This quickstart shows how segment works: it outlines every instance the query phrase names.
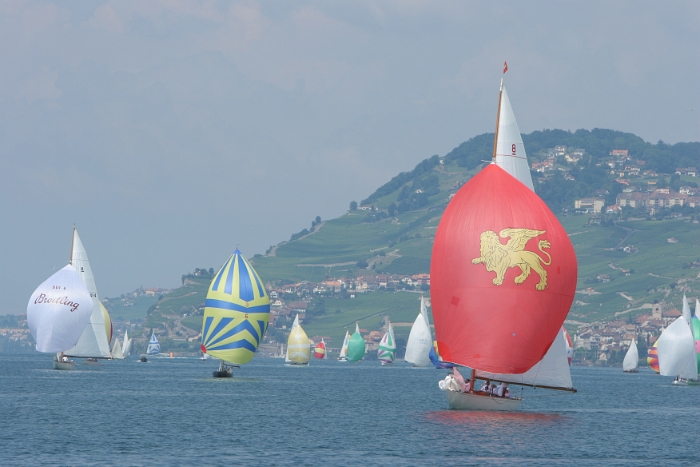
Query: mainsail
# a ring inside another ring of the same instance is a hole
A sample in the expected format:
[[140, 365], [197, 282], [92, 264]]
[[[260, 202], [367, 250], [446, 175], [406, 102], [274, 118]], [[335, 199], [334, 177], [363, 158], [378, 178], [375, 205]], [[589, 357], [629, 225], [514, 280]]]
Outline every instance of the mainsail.
[[270, 304], [269, 297], [262, 282], [254, 269], [237, 248], [215, 276], [210, 286], [205, 303], [201, 350], [220, 360], [238, 365], [247, 363], [252, 359], [265, 333], [270, 318]]
[[624, 358], [622, 366], [624, 372], [636, 372], [638, 368], [639, 356], [638, 349], [636, 343], [636, 338], [632, 338], [630, 346]]
[[389, 327], [387, 331], [382, 338], [379, 344], [377, 354], [379, 360], [384, 364], [390, 364], [394, 362], [395, 358], [396, 350], [396, 346], [392, 327], [389, 322]]
[[111, 321], [109, 315], [99, 299], [93, 273], [84, 247], [76, 229], [74, 227], [71, 252], [71, 263], [77, 270], [88, 289], [93, 302], [93, 309], [89, 321], [76, 345], [65, 352], [67, 356], [93, 358], [110, 358]]
[[411, 329], [407, 343], [404, 360], [418, 367], [426, 367], [430, 362], [429, 354], [431, 350], [433, 341], [427, 312], [427, 308], [424, 297], [421, 296], [420, 312], [415, 321]]
[[147, 350], [147, 354], [152, 355], [156, 355], [160, 353], [160, 346], [157, 337], [153, 331], [152, 334], [150, 338]]
[[350, 338], [348, 346], [347, 356], [348, 360], [352, 362], [356, 362], [360, 360], [364, 357], [366, 349], [366, 345], [364, 340], [360, 333], [358, 323], [356, 323], [356, 329]]
[[111, 352], [114, 359], [124, 359], [125, 357], [124, 358], [122, 347], [120, 343], [119, 338], [115, 338], [112, 348]]
[[310, 340], [302, 328], [299, 323], [299, 316], [297, 314], [293, 323], [288, 340], [286, 357], [285, 358], [285, 363], [294, 364], [308, 364], [310, 357]]
[[83, 332], [93, 311], [93, 303], [89, 291], [81, 277], [72, 265], [67, 265], [47, 279], [34, 291], [27, 305], [27, 323], [36, 344], [36, 349], [41, 352], [63, 352], [76, 344]]
[[687, 379], [697, 380], [698, 374], [695, 346], [695, 340], [691, 329], [688, 325], [684, 316], [680, 316], [663, 331], [656, 344], [658, 356], [660, 374], [664, 376], [675, 376]]
[[698, 371], [700, 374], [700, 318], [698, 318], [698, 312], [700, 309], [700, 300], [696, 300], [695, 315], [692, 319], [692, 329], [695, 341], [695, 346], [697, 365]]
[[350, 336], [348, 332], [347, 330], [343, 342], [338, 359], [338, 360], [343, 361], [347, 361], [347, 354]]
[[501, 79], [501, 90], [499, 102], [498, 119], [495, 138], [494, 161], [498, 165], [511, 175], [527, 186], [530, 190], [534, 191], [534, 188], [524, 146], [520, 132], [511, 107], [507, 92]]
[[124, 335], [123, 350], [122, 348], [123, 355], [125, 358], [129, 356], [131, 347], [132, 341], [128, 336], [128, 330], [126, 330]]

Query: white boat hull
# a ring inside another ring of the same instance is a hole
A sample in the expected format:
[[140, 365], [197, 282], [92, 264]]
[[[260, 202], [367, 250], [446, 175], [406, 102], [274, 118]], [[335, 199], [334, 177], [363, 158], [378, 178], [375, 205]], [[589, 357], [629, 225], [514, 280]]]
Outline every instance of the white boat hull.
[[75, 370], [75, 362], [71, 360], [72, 361], [65, 362], [61, 362], [54, 359], [53, 364], [53, 368], [57, 370]]
[[522, 399], [516, 398], [506, 398], [476, 393], [468, 393], [446, 390], [448, 400], [450, 408], [456, 410], [493, 411], [512, 411], [517, 410], [522, 402]]

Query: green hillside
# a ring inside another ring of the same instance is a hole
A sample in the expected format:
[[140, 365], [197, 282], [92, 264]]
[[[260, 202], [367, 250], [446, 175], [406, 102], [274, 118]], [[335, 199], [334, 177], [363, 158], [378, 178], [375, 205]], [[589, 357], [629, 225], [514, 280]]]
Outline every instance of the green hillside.
[[[625, 186], [697, 186], [694, 178], [674, 173], [676, 167], [700, 166], [700, 143], [650, 144], [633, 135], [609, 130], [575, 131], [548, 130], [523, 136], [531, 163], [546, 160], [554, 146], [576, 148], [584, 155], [574, 162], [557, 159], [556, 168], [549, 173], [532, 172], [536, 190], [560, 218], [574, 244], [579, 262], [578, 295], [569, 316], [571, 325], [644, 312], [642, 305], [665, 299], [669, 305], [679, 307], [683, 291], [695, 298], [700, 288], [695, 262], [700, 266], [700, 208], [657, 209], [654, 220], [645, 213], [627, 208], [614, 215], [597, 216], [598, 224], [590, 223], [590, 215], [574, 215], [573, 204], [574, 199], [597, 194], [610, 206]], [[421, 162], [414, 170], [399, 174], [360, 203], [351, 203], [351, 210], [337, 219], [313, 221], [311, 227], [250, 260], [269, 287], [306, 281], [317, 282], [331, 278], [351, 278], [382, 273], [408, 275], [428, 272], [433, 238], [440, 218], [450, 198], [490, 157], [493, 135], [484, 134], [467, 141], [443, 157], [434, 156]], [[359, 319], [362, 327], [376, 329], [383, 315], [390, 315], [392, 322], [412, 322], [418, 311], [417, 293], [384, 291], [357, 295], [353, 300], [335, 295], [324, 297], [326, 314], [307, 318], [305, 329], [309, 335], [331, 335], [336, 345], [348, 327]], [[158, 324], [157, 316], [192, 314], [201, 311], [209, 279], [200, 278], [165, 296], [150, 310], [149, 323]], [[630, 161], [650, 173], [618, 183], [619, 175], [609, 164], [609, 156], [612, 150], [628, 150]], [[197, 330], [202, 318], [193, 315], [181, 321], [183, 325]]]

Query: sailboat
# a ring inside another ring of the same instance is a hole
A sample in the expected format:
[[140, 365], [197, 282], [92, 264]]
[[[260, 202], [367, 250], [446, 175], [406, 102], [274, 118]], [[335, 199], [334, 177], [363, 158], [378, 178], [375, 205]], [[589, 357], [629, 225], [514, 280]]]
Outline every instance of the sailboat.
[[695, 343], [696, 354], [697, 364], [699, 375], [700, 373], [700, 318], [698, 318], [698, 313], [700, 310], [700, 300], [696, 299], [695, 315], [693, 316], [691, 321], [692, 325], [691, 327], [694, 335]]
[[287, 351], [285, 358], [285, 364], [294, 365], [308, 365], [310, 358], [310, 340], [302, 328], [299, 323], [299, 316], [297, 314], [293, 323], [288, 340]]
[[453, 374], [439, 384], [446, 393], [450, 408], [468, 410], [514, 410], [520, 406], [522, 399], [500, 397], [473, 389], [478, 379], [517, 385], [573, 391], [566, 351], [566, 343], [561, 328], [573, 301], [577, 279], [577, 263], [574, 250], [566, 232], [553, 213], [527, 182], [529, 170], [519, 134], [514, 136], [512, 129], [517, 128], [502, 80], [492, 162], [461, 187], [448, 205], [440, 221], [434, 242], [431, 263], [431, 299], [439, 353], [445, 361], [471, 368], [470, 391], [464, 392], [455, 389]]
[[388, 331], [384, 335], [381, 340], [378, 347], [377, 356], [382, 365], [388, 365], [393, 363], [395, 359], [396, 351], [396, 345], [392, 327], [390, 322], [389, 324]]
[[629, 348], [624, 357], [622, 366], [623, 368], [623, 372], [630, 373], [638, 373], [639, 354], [638, 349], [636, 343], [636, 337], [631, 340]]
[[234, 368], [249, 362], [253, 357], [265, 333], [270, 317], [270, 303], [268, 294], [259, 276], [237, 248], [214, 277], [206, 297], [202, 332], [201, 351], [221, 360], [219, 369], [213, 373], [213, 377], [232, 377]]
[[125, 331], [122, 351], [124, 358], [128, 357], [130, 354], [131, 347], [132, 341], [133, 340], [128, 337], [128, 329]]
[[573, 358], [573, 345], [570, 336], [566, 330], [564, 326], [562, 326], [562, 332], [565, 338], [567, 359], [569, 364], [569, 366], [571, 366]]
[[428, 317], [425, 299], [421, 296], [420, 312], [416, 318], [411, 329], [407, 343], [404, 360], [416, 367], [425, 367], [430, 363], [430, 359], [429, 355], [432, 348], [433, 340]]
[[348, 362], [347, 351], [348, 353], [348, 348], [350, 337], [350, 336], [347, 330], [343, 342], [338, 359], [337, 360], [341, 362]]
[[57, 354], [54, 360], [54, 368], [61, 370], [71, 370], [75, 368], [75, 363], [62, 354], [66, 351], [76, 345], [88, 324], [94, 305], [89, 290], [75, 268], [69, 264], [51, 276], [38, 287], [30, 297], [27, 307], [27, 323], [35, 342], [37, 351]]
[[357, 362], [363, 359], [366, 351], [366, 345], [364, 339], [360, 333], [359, 329], [359, 325], [360, 324], [356, 323], [356, 329], [350, 338], [348, 345], [347, 357], [350, 362]]
[[122, 346], [120, 342], [119, 338], [115, 338], [112, 348], [111, 352], [113, 359], [119, 359], [123, 360], [124, 358]]
[[684, 294], [682, 315], [669, 325], [662, 333], [657, 342], [657, 349], [659, 365], [659, 373], [663, 376], [675, 376], [674, 384], [698, 384], [698, 374], [697, 357], [695, 347], [695, 340], [691, 326], [692, 318], [686, 296]]
[[86, 358], [85, 363], [96, 363], [98, 359], [111, 359], [110, 343], [112, 335], [112, 326], [109, 314], [99, 299], [94, 277], [87, 254], [76, 228], [74, 226], [71, 250], [71, 264], [76, 268], [88, 289], [93, 302], [93, 308], [89, 321], [76, 345], [64, 353], [68, 356], [73, 357]]
[[322, 337], [321, 342], [320, 342], [315, 346], [314, 351], [314, 357], [317, 359], [322, 360], [326, 360], [328, 357], [326, 344], [323, 338]]
[[648, 366], [658, 374], [660, 370], [659, 367], [658, 353], [657, 349], [658, 339], [648, 351], [647, 362]]
[[159, 354], [160, 352], [160, 345], [158, 341], [157, 337], [154, 331], [152, 331], [152, 334], [149, 341], [146, 354], [149, 356], [154, 356]]

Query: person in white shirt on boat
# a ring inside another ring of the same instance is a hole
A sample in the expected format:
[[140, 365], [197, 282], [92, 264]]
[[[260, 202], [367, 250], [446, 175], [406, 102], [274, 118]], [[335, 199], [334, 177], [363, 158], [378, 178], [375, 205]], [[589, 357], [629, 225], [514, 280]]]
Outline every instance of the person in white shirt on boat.
[[485, 381], [483, 385], [481, 386], [480, 391], [483, 392], [489, 393], [490, 391], [490, 385], [488, 381]]
[[499, 386], [495, 388], [494, 392], [497, 396], [502, 397], [504, 397], [506, 386], [507, 385], [503, 382], [501, 382]]

